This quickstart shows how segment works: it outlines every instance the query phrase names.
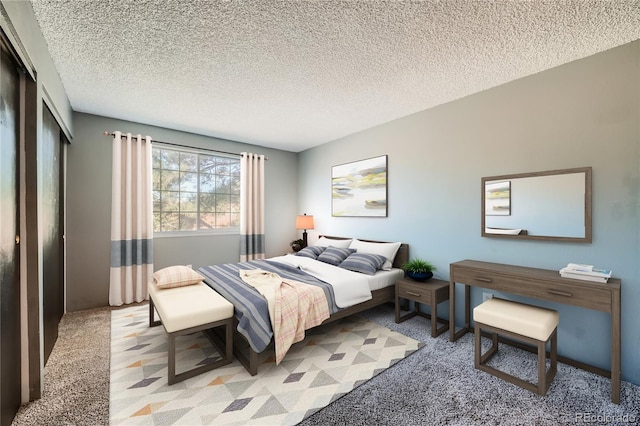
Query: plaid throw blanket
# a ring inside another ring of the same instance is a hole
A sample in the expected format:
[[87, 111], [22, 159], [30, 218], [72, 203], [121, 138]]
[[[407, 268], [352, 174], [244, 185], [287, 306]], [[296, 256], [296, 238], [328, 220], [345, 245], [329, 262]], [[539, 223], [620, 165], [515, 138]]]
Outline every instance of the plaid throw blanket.
[[273, 329], [275, 343], [276, 365], [281, 362], [291, 345], [303, 340], [305, 336], [305, 330], [317, 326], [330, 316], [326, 298], [322, 289], [318, 287], [291, 280], [283, 280], [278, 274], [258, 269], [252, 270], [240, 270], [240, 276], [242, 280], [253, 287], [261, 293], [267, 301], [271, 322]]
[[234, 305], [234, 313], [238, 321], [238, 330], [247, 340], [252, 350], [258, 353], [263, 352], [272, 340], [273, 333], [267, 301], [256, 289], [243, 282], [239, 275], [241, 269], [245, 270], [260, 269], [278, 274], [283, 280], [288, 282], [295, 281], [312, 285], [321, 289], [326, 297], [329, 313], [333, 314], [339, 310], [336, 304], [332, 286], [294, 267], [282, 263], [265, 260], [256, 260], [252, 261], [201, 267], [198, 271], [204, 278], [204, 282], [215, 290]]

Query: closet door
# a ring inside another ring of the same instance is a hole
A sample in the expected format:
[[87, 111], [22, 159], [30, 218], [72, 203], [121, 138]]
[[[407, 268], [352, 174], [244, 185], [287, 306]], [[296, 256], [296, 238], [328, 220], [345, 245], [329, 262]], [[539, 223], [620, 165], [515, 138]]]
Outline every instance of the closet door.
[[18, 213], [18, 172], [19, 110], [20, 93], [19, 88], [20, 76], [14, 61], [5, 49], [0, 39], [1, 54], [0, 59], [0, 424], [9, 426], [21, 403], [20, 365], [20, 316], [19, 257], [18, 234], [19, 230]]
[[43, 128], [41, 164], [42, 178], [42, 211], [41, 209], [43, 244], [43, 316], [44, 336], [44, 362], [47, 362], [58, 336], [58, 326], [64, 312], [63, 235], [63, 205], [62, 152], [63, 142], [61, 129], [49, 109], [43, 104]]

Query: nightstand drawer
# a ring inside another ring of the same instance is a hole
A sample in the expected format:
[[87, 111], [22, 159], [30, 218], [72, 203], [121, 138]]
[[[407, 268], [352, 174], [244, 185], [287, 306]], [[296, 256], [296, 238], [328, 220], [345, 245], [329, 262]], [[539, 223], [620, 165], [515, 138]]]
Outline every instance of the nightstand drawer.
[[432, 291], [423, 285], [410, 283], [406, 282], [400, 282], [396, 284], [398, 287], [398, 297], [409, 299], [420, 302], [420, 303], [431, 304], [431, 295]]

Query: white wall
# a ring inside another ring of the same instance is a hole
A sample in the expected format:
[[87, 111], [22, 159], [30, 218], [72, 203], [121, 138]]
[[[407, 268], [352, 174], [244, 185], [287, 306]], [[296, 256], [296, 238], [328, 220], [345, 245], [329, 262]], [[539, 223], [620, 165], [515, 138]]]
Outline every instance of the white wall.
[[[591, 57], [525, 78], [355, 134], [300, 154], [300, 209], [315, 216], [317, 229], [313, 232], [410, 243], [410, 256], [427, 258], [437, 266], [436, 278], [449, 279], [449, 263], [466, 258], [558, 270], [570, 261], [593, 264], [612, 269], [615, 276], [622, 279], [622, 378], [640, 385], [640, 340], [636, 331], [640, 318], [640, 214], [640, 42], [634, 42]], [[593, 166], [593, 244], [586, 244], [507, 240], [480, 237], [481, 177], [578, 167]], [[389, 213], [387, 218], [359, 218], [331, 217], [330, 166], [384, 154], [388, 154], [388, 195]], [[559, 354], [609, 369], [610, 323], [607, 314], [579, 308], [548, 304], [560, 311]], [[473, 289], [472, 304], [481, 302], [480, 289]], [[458, 326], [463, 322], [463, 310], [458, 308]]]

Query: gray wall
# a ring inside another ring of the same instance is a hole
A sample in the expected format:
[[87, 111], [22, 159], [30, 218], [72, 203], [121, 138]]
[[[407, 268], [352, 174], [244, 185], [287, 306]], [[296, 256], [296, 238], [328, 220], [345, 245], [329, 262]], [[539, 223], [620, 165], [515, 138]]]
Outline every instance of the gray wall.
[[[640, 42], [634, 42], [591, 57], [525, 78], [361, 132], [301, 153], [299, 160], [300, 176], [299, 209], [315, 215], [317, 229], [313, 232], [410, 243], [410, 256], [427, 258], [437, 266], [436, 276], [448, 280], [450, 263], [466, 258], [558, 270], [569, 262], [587, 263], [612, 269], [615, 276], [622, 279], [622, 378], [640, 385], [640, 341], [637, 330], [640, 319], [640, 277], [639, 268], [640, 222], [638, 210], [640, 203]], [[480, 237], [480, 215], [481, 177], [487, 176], [578, 167], [593, 166], [593, 244], [503, 240]], [[387, 218], [359, 218], [331, 217], [330, 166], [384, 154], [388, 154], [388, 191], [389, 213]], [[609, 369], [610, 323], [608, 314], [579, 308], [548, 304], [560, 312], [559, 353]], [[472, 304], [481, 303], [481, 288], [472, 291]], [[457, 324], [463, 324], [463, 312], [459, 307]], [[457, 287], [457, 296], [462, 299], [462, 286]]]
[[[111, 168], [111, 138], [103, 136], [104, 131], [120, 131], [151, 136], [155, 140], [236, 153], [244, 151], [267, 155], [265, 178], [266, 182], [266, 255], [270, 257], [287, 253], [290, 241], [296, 238], [295, 221], [297, 201], [297, 154], [285, 151], [275, 150], [140, 124], [74, 112], [75, 135], [73, 143], [68, 149], [67, 192], [67, 311], [73, 311], [108, 305], [110, 250]], [[192, 264], [195, 268], [206, 265], [239, 261], [239, 235], [225, 235], [185, 237], [163, 237], [154, 239], [154, 268], [157, 269], [174, 264]]]

